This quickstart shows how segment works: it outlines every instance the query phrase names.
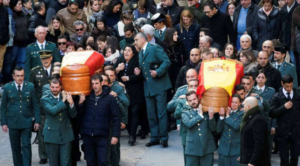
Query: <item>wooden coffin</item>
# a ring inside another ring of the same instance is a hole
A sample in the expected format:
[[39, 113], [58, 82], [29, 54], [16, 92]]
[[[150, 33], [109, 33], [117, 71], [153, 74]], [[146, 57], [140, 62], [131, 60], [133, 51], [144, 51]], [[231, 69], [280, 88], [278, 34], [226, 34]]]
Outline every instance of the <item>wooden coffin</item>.
[[71, 92], [72, 95], [78, 95], [83, 94], [88, 95], [91, 93], [90, 74], [88, 66], [81, 64], [75, 64], [71, 65], [68, 65], [63, 67], [62, 70], [62, 74], [61, 78], [63, 89], [64, 90], [68, 92]]
[[228, 106], [229, 98], [230, 98], [228, 93], [225, 89], [217, 87], [212, 87], [214, 88], [210, 88], [207, 90], [205, 90], [202, 96], [201, 101], [202, 108], [203, 112], [208, 112], [208, 110], [209, 106], [213, 106], [215, 112], [219, 112], [221, 107], [227, 108]]

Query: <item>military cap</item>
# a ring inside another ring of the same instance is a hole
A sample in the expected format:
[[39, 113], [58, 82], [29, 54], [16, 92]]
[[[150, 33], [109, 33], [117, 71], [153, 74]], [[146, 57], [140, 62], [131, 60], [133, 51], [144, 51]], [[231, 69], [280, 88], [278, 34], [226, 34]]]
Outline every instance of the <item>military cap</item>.
[[153, 24], [157, 23], [162, 22], [166, 19], [166, 16], [164, 14], [160, 13], [157, 13], [153, 15], [151, 19], [151, 20]]
[[53, 55], [51, 55], [52, 53], [52, 51], [48, 50], [41, 50], [43, 51], [39, 51], [40, 59], [44, 59], [49, 58]]
[[281, 44], [275, 47], [275, 51], [281, 52], [283, 54], [287, 53], [285, 52], [289, 50], [287, 46], [283, 44]]

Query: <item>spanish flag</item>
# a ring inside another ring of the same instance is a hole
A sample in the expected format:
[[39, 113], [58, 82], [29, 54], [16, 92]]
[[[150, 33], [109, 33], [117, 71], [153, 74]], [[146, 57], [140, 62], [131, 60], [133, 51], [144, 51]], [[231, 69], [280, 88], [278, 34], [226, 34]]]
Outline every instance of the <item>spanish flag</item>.
[[75, 64], [83, 64], [89, 67], [90, 75], [90, 76], [94, 75], [96, 71], [100, 69], [103, 65], [105, 61], [103, 55], [95, 51], [80, 51], [76, 52], [71, 52], [64, 56], [62, 63], [61, 69], [65, 66]]
[[213, 87], [217, 87], [225, 89], [228, 93], [230, 97], [231, 97], [234, 92], [234, 86], [240, 84], [240, 80], [244, 75], [244, 71], [242, 63], [238, 61], [234, 60], [225, 60], [217, 58], [214, 59], [206, 60], [202, 62], [198, 77], [199, 81], [199, 85], [197, 89], [197, 93], [201, 99], [203, 92], [208, 89]]

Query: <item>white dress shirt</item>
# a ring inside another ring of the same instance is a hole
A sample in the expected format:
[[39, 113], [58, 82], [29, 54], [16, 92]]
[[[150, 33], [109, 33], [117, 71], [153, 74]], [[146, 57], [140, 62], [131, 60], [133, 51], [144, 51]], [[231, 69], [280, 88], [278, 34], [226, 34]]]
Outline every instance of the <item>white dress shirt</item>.
[[144, 54], [148, 44], [148, 42], [147, 42], [142, 49], [143, 50], [143, 54]]
[[[20, 85], [21, 87], [20, 86], [20, 91], [22, 91], [23, 85], [24, 82], [23, 81]], [[15, 85], [18, 91], [18, 87], [19, 83], [18, 85], [14, 80], [15, 84]]]
[[[287, 91], [283, 88], [282, 87], [283, 94], [284, 94], [287, 99], [288, 97]], [[290, 93], [290, 96], [292, 100], [293, 98], [293, 89]]]
[[[44, 50], [45, 50], [46, 44], [46, 39], [43, 43], [39, 43], [37, 40], [38, 47], [39, 45], [40, 50]], [[43, 45], [43, 49], [41, 47], [41, 45]]]
[[265, 84], [263, 87], [259, 87], [257, 84], [256, 89], [258, 90], [262, 89], [262, 92], [264, 92], [265, 88]]
[[47, 69], [44, 67], [43, 67], [46, 72], [47, 70], [48, 75], [49, 76], [50, 76], [51, 68], [51, 64], [49, 68], [48, 66], [48, 69]]
[[294, 3], [289, 7], [287, 4], [287, 8], [288, 14], [293, 7], [294, 7], [295, 3], [296, 0], [294, 0]]

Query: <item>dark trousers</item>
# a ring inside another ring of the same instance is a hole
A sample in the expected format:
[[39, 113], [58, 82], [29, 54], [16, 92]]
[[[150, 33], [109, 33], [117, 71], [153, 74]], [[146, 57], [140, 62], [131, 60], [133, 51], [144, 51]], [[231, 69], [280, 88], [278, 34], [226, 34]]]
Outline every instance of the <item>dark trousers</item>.
[[46, 118], [46, 116], [45, 115], [41, 115], [40, 117], [41, 121], [38, 132], [38, 150], [40, 159], [48, 159], [46, 148], [46, 145], [44, 141], [44, 136], [42, 135], [43, 131]]
[[72, 146], [71, 142], [69, 142], [65, 144], [60, 144], [46, 143], [46, 147], [49, 160], [49, 165], [52, 166], [70, 166], [71, 164], [71, 150]]
[[31, 142], [32, 130], [31, 128], [21, 129], [13, 129], [9, 128], [9, 135], [11, 146], [12, 151], [13, 159], [14, 166], [31, 166], [32, 153], [31, 148]]
[[75, 139], [71, 142], [72, 144], [72, 150], [71, 154], [72, 156], [72, 160], [71, 165], [73, 166], [77, 166], [77, 160], [80, 160], [81, 154], [80, 150], [79, 135], [80, 130], [78, 120], [77, 118], [70, 118], [72, 126], [73, 126], [74, 138]]
[[121, 155], [120, 152], [120, 137], [116, 145], [111, 145], [110, 148], [110, 162], [111, 166], [119, 166], [121, 156], [119, 155]]
[[139, 112], [139, 116], [141, 128], [141, 132], [145, 133], [143, 134], [148, 134], [149, 130], [150, 131], [149, 127], [148, 118], [146, 105], [142, 105], [141, 111]]
[[4, 55], [3, 66], [1, 73], [1, 83], [4, 84], [5, 84], [13, 80], [12, 76], [12, 72], [13, 68], [15, 65], [15, 61], [16, 57], [14, 57], [12, 53], [13, 47], [8, 47], [7, 46], [6, 51]]
[[150, 129], [151, 133], [151, 141], [167, 140], [168, 140], [167, 123], [168, 123], [166, 107], [167, 103], [167, 91], [163, 91], [154, 96], [146, 96], [147, 111], [149, 124]]
[[[280, 153], [281, 165], [282, 166], [297, 166], [299, 154], [300, 148], [300, 139], [294, 139], [296, 140], [291, 139], [291, 136], [287, 137], [289, 138], [278, 138], [278, 148]], [[291, 157], [290, 159], [289, 161], [289, 157]]]
[[105, 166], [106, 164], [106, 160], [108, 151], [108, 147], [110, 143], [110, 142], [109, 138], [102, 137], [98, 136], [93, 136], [83, 135], [84, 148], [85, 152], [85, 156], [87, 164], [87, 166]]
[[129, 135], [134, 137], [135, 139], [136, 137], [137, 128], [139, 123], [139, 113], [141, 109], [141, 105], [137, 105], [139, 104], [135, 105], [130, 105], [128, 108], [129, 113], [128, 120], [128, 124], [127, 128]]

